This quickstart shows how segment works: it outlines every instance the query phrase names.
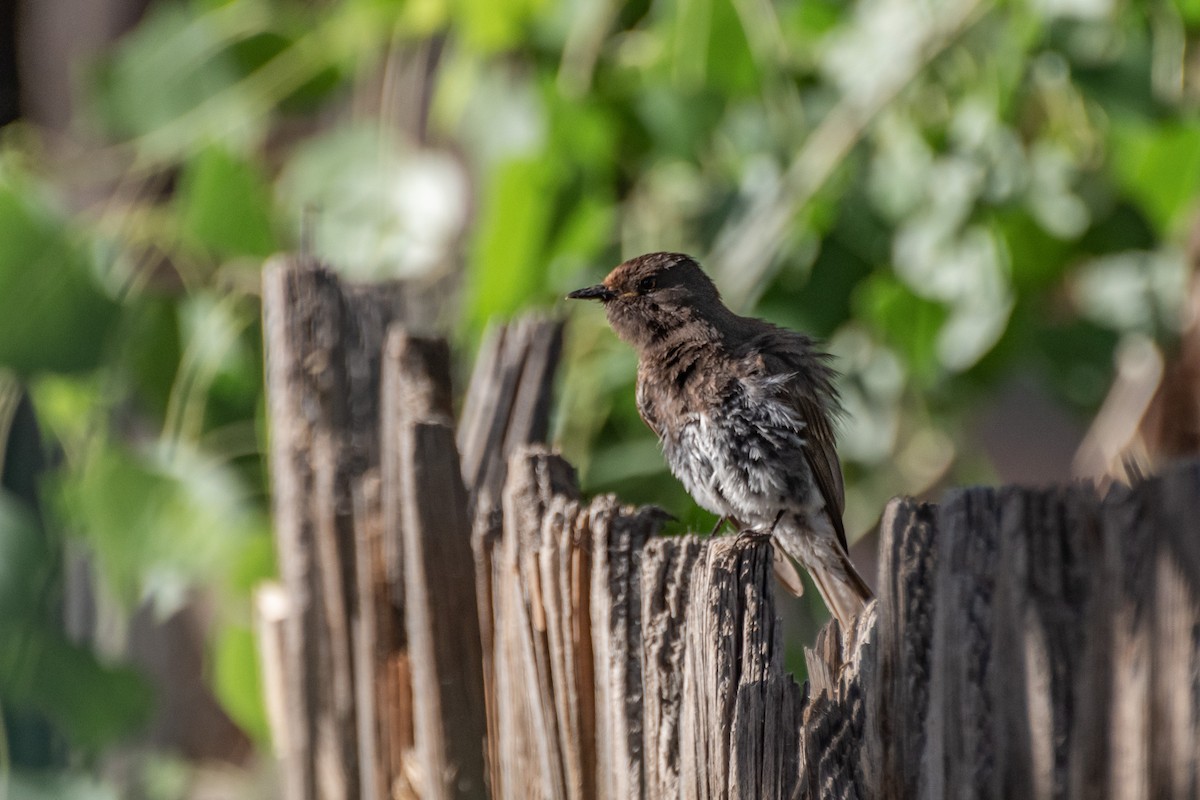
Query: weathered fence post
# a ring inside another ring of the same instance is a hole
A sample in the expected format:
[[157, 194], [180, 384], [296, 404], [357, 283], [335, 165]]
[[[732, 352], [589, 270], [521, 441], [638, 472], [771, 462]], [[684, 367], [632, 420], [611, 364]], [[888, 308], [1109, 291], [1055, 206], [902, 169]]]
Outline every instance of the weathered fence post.
[[1121, 798], [1200, 797], [1200, 463], [1100, 495], [1084, 484], [1055, 489], [981, 488], [952, 491], [940, 506], [895, 500], [883, 515], [879, 596], [847, 632], [828, 625], [806, 651], [810, 684], [804, 691], [787, 673], [775, 607], [770, 545], [736, 538], [659, 537], [662, 511], [624, 506], [615, 497], [582, 498], [569, 464], [535, 442], [545, 437], [561, 324], [530, 319], [495, 330], [480, 352], [456, 433], [451, 417], [450, 358], [445, 342], [411, 336], [390, 324], [404, 315], [400, 287], [347, 287], [319, 268], [295, 263], [267, 269], [264, 294], [276, 525], [283, 585], [259, 593], [264, 671], [288, 800], [431, 798], [646, 798]]
[[859, 626], [851, 637], [852, 662], [832, 668], [838, 680], [809, 706], [802, 734], [809, 753], [825, 753], [816, 781], [811, 758], [806, 764], [806, 797], [1167, 798], [1200, 797], [1200, 522], [1200, 464], [1190, 463], [1130, 487], [1116, 487], [1103, 497], [1083, 484], [1056, 489], [980, 488], [950, 491], [941, 507], [894, 501], [884, 519], [881, 587], [872, 625]]
[[443, 341], [415, 338], [388, 326], [409, 315], [403, 285], [355, 286], [341, 282], [331, 271], [302, 260], [280, 259], [264, 272], [264, 314], [276, 531], [283, 585], [260, 590], [258, 627], [285, 796], [298, 798], [485, 797], [483, 664], [472, 550], [472, 515], [483, 494], [496, 515], [509, 451], [545, 436], [553, 378], [561, 343], [561, 324], [531, 320], [493, 332], [494, 349], [467, 393], [474, 435], [464, 436], [469, 471], [459, 464], [452, 421], [449, 350]]
[[268, 399], [272, 421], [271, 460], [276, 538], [287, 604], [283, 638], [289, 745], [284, 773], [288, 798], [348, 800], [359, 795], [357, 733], [350, 621], [356, 604], [353, 514], [355, 481], [379, 462], [379, 362], [385, 328], [401, 311], [403, 296], [398, 286], [346, 291], [330, 273], [310, 265], [287, 262], [268, 265], [264, 274], [264, 336], [266, 341]]

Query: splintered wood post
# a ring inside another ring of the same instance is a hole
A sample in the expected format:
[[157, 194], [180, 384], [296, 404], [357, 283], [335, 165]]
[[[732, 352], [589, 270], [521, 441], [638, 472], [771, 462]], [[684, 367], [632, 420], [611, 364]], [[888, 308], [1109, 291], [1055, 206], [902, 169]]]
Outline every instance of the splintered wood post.
[[[929, 701], [934, 608], [933, 581], [937, 563], [935, 528], [936, 506], [898, 499], [889, 502], [881, 522], [879, 593], [875, 631], [877, 653], [878, 685], [873, 697], [867, 698], [878, 724], [871, 733], [873, 747], [879, 752], [880, 800], [904, 800], [918, 796], [920, 768], [926, 740], [926, 726], [913, 724], [912, 719], [926, 720]], [[907, 716], [895, 718], [891, 711], [904, 708]]]
[[610, 495], [584, 500], [568, 463], [535, 443], [546, 436], [552, 381], [561, 344], [561, 324], [531, 319], [495, 330], [479, 355], [457, 434], [452, 425], [449, 348], [387, 326], [405, 313], [398, 287], [352, 287], [312, 265], [285, 261], [263, 275], [275, 523], [282, 582], [257, 593], [256, 610], [271, 724], [282, 761], [283, 797], [311, 800], [682, 798], [780, 800], [863, 798], [1169, 798], [1200, 797], [1200, 464], [1195, 462], [1102, 495], [1084, 484], [1050, 489], [975, 488], [950, 491], [940, 506], [897, 499], [884, 512], [878, 598], [844, 631], [832, 623], [805, 649], [810, 685], [802, 692], [785, 669], [768, 543], [736, 537], [658, 537], [662, 511], [626, 506]]
[[687, 608], [680, 762], [681, 797], [689, 798], [730, 797], [755, 798], [790, 798], [798, 780], [800, 745], [798, 731], [802, 694], [783, 664], [782, 634], [773, 599], [773, 551], [769, 542], [741, 543], [733, 536], [709, 541]]
[[642, 551], [641, 608], [644, 659], [646, 664], [643, 695], [645, 699], [644, 728], [645, 789], [647, 797], [680, 797], [680, 751], [685, 744], [682, 739], [680, 722], [684, 691], [686, 643], [686, 626], [678, 624], [687, 612], [692, 580], [706, 552], [701, 539], [690, 536], [678, 539], [651, 538]]
[[365, 474], [356, 488], [354, 500], [357, 607], [358, 613], [352, 628], [361, 796], [366, 800], [383, 800], [391, 795], [389, 777], [391, 765], [388, 750], [391, 718], [403, 707], [388, 694], [388, 667], [396, 639], [382, 553], [383, 525], [381, 506], [381, 488], [377, 469]]
[[596, 738], [598, 753], [598, 789], [605, 797], [639, 797], [643, 795], [643, 732], [641, 714], [643, 689], [640, 560], [639, 555], [642, 547], [661, 521], [639, 515], [615, 513], [615, 500], [609, 498], [595, 506], [591, 521], [593, 565], [591, 588], [592, 627], [596, 677]]
[[554, 381], [562, 346], [562, 321], [525, 318], [509, 325], [499, 326], [490, 330], [478, 355], [460, 420], [458, 442], [462, 456], [464, 480], [475, 502], [485, 514], [499, 510], [499, 497], [511, 455], [522, 446], [544, 442], [548, 426]]
[[409, 730], [399, 732], [417, 752], [402, 755], [403, 763], [393, 765], [393, 780], [423, 798], [485, 798], [484, 767], [485, 717], [468, 500], [451, 426], [450, 350], [444, 340], [415, 337], [400, 329], [390, 331], [385, 349], [383, 391], [385, 547], [393, 609], [403, 621], [393, 658], [404, 665], [408, 681], [393, 688], [411, 709], [410, 720], [397, 720], [392, 729], [408, 724]]
[[356, 612], [353, 500], [355, 481], [379, 463], [379, 364], [385, 327], [403, 312], [403, 292], [395, 285], [359, 289], [343, 287], [330, 271], [300, 260], [284, 258], [266, 265], [263, 281], [264, 325], [268, 400], [272, 425], [270, 454], [276, 539], [287, 604], [283, 666], [289, 720], [286, 751], [282, 756], [288, 798], [346, 800], [359, 796], [357, 737], [351, 621]]
[[804, 712], [802, 797], [1144, 798], [1200, 796], [1200, 558], [1196, 522], [1200, 517], [1200, 464], [1192, 463], [1102, 496], [1083, 484], [1053, 489], [976, 488], [951, 491], [940, 507], [895, 501], [884, 518], [881, 587], [878, 599], [843, 643], [835, 630], [826, 631], [810, 658], [814, 697]]
[[473, 544], [485, 684], [488, 695], [489, 763], [493, 776], [493, 792], [500, 783], [495, 773], [499, 763], [496, 711], [498, 701], [490, 694], [494, 689], [493, 668], [492, 589], [494, 548], [501, 532], [502, 502], [500, 495], [511, 454], [523, 446], [544, 442], [547, 433], [554, 380], [562, 347], [562, 321], [528, 318], [490, 329], [478, 354], [466, 394], [458, 430], [463, 476], [470, 498], [473, 517]]
[[400, 536], [403, 498], [397, 488], [404, 470], [411, 467], [407, 460], [408, 456], [398, 445], [412, 422], [438, 419], [448, 422], [452, 419], [451, 364], [448, 344], [443, 339], [416, 337], [401, 328], [394, 328], [389, 333], [385, 348], [382, 392], [383, 412], [382, 429], [384, 448], [382, 474], [384, 485], [389, 489], [384, 496], [384, 512], [389, 524], [389, 532], [384, 541], [384, 553], [389, 582], [393, 590], [393, 602], [403, 617], [404, 591], [404, 545]]
[[770, 545], [733, 539], [659, 538], [655, 535], [665, 516], [657, 509], [624, 507], [609, 495], [582, 504], [569, 466], [557, 456], [534, 449], [517, 451], [511, 460], [505, 489], [502, 539], [496, 547], [489, 607], [492, 611], [495, 748], [492, 796], [510, 798], [594, 798], [742, 797], [781, 800], [789, 797], [798, 780], [800, 691], [782, 664], [782, 645], [773, 602]]
[[416, 746], [418, 751], [420, 796], [432, 800], [447, 798], [486, 798], [484, 755], [486, 726], [480, 644], [466, 491], [462, 483], [453, 430], [446, 423], [413, 421], [401, 436], [404, 469], [399, 488], [402, 498], [407, 628], [411, 665]]
[[406, 460], [412, 455], [402, 446], [413, 422], [433, 419], [448, 420], [452, 412], [449, 347], [443, 339], [416, 337], [395, 325], [388, 333], [384, 347], [382, 385], [381, 525], [375, 573], [379, 575], [381, 597], [377, 598], [378, 615], [374, 631], [379, 640], [375, 662], [379, 757], [386, 779], [381, 785], [389, 798], [398, 793], [407, 796], [417, 791], [408, 783], [411, 771], [405, 766], [415, 747], [411, 663], [406, 625], [406, 605], [404, 525], [405, 501], [401, 488], [404, 475], [413, 468]]
[[[540, 459], [514, 460], [505, 492], [503, 541], [495, 548], [491, 585], [494, 594], [484, 606], [491, 609], [492, 655], [494, 689], [488, 694], [495, 702], [496, 729], [492, 780], [494, 796], [509, 798], [549, 798], [587, 796], [583, 787], [567, 788], [570, 772], [564, 762], [560, 730], [570, 723], [559, 719], [554, 699], [555, 676], [564, 689], [572, 683], [590, 699], [590, 687], [579, 687], [577, 678], [555, 670], [555, 666], [569, 661], [566, 652], [552, 654], [545, 606], [561, 601], [562, 596], [548, 592], [554, 585], [543, 586], [539, 561], [549, 558], [557, 546], [574, 547], [576, 537], [569, 535], [578, 498], [571, 469], [563, 460], [542, 453]], [[578, 744], [565, 741], [568, 748]]]

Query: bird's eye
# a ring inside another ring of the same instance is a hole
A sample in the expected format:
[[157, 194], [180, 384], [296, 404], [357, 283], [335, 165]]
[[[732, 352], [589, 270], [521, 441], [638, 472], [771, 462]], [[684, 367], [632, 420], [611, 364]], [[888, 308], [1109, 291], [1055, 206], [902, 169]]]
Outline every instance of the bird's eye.
[[656, 287], [656, 279], [653, 277], [648, 277], [641, 280], [638, 285], [638, 292], [641, 294], [645, 294], [653, 291]]

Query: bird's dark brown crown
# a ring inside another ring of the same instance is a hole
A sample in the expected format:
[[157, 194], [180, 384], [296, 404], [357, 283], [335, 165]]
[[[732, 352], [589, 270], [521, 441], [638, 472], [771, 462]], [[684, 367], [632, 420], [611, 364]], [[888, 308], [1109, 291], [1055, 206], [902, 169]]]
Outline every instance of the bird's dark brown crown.
[[594, 299], [602, 302], [610, 325], [623, 340], [640, 349], [645, 349], [657, 341], [661, 341], [679, 329], [729, 313], [722, 304], [716, 287], [692, 257], [677, 253], [655, 252], [633, 258], [616, 267], [599, 285], [572, 292], [568, 297], [576, 299]]

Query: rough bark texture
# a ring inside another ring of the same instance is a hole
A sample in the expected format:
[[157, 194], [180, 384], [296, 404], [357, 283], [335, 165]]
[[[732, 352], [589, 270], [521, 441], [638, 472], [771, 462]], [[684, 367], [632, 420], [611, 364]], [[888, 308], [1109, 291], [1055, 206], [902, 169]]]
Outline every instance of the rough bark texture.
[[399, 287], [344, 288], [330, 272], [318, 266], [287, 260], [268, 265], [264, 275], [264, 319], [268, 399], [272, 422], [271, 457], [275, 526], [281, 574], [288, 597], [288, 619], [285, 626], [284, 680], [288, 682], [289, 752], [285, 755], [286, 795], [303, 800], [316, 797], [348, 800], [359, 795], [351, 623], [356, 607], [353, 509], [355, 482], [379, 463], [379, 366], [385, 327], [401, 314], [403, 295]]
[[402, 433], [401, 450], [406, 467], [401, 475], [406, 602], [405, 615], [410, 655], [415, 738], [420, 768], [420, 796], [432, 800], [486, 798], [484, 779], [485, 718], [481, 651], [466, 491], [461, 479], [453, 430], [444, 423], [414, 422]]
[[579, 501], [570, 467], [558, 457], [537, 449], [516, 452], [510, 464], [504, 496], [504, 529], [493, 566], [492, 612], [496, 756], [492, 766], [493, 797], [527, 798], [728, 797], [789, 797], [798, 777], [800, 690], [783, 667], [780, 634], [772, 599], [770, 545], [724, 539], [658, 538], [655, 534], [664, 517], [658, 509], [625, 507], [606, 495], [586, 504]]
[[1192, 463], [1102, 497], [1084, 485], [1050, 489], [980, 488], [951, 491], [940, 508], [896, 500], [885, 515], [880, 596], [874, 609], [851, 634], [849, 647], [814, 654], [809, 670], [830, 675], [828, 695], [815, 694], [805, 717], [804, 797], [860, 797], [1099, 798], [1196, 797], [1200, 789], [1200, 548], [1195, 521], [1200, 518], [1200, 465]]
[[1200, 797], [1200, 463], [1101, 494], [1083, 484], [1051, 489], [979, 488], [951, 491], [940, 506], [895, 500], [883, 515], [879, 596], [845, 633], [830, 623], [806, 650], [809, 684], [803, 691], [785, 669], [768, 544], [744, 537], [660, 537], [661, 510], [625, 506], [610, 495], [584, 501], [568, 463], [534, 442], [544, 437], [561, 330], [556, 323], [527, 321], [496, 331], [480, 353], [456, 441], [450, 420], [449, 355], [444, 343], [385, 331], [399, 296], [343, 287], [323, 270], [297, 265], [267, 271], [265, 291], [273, 465], [283, 589], [260, 594], [260, 623], [269, 706], [289, 798], [669, 798], [1162, 798]]

